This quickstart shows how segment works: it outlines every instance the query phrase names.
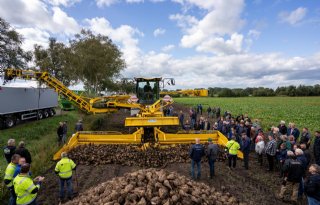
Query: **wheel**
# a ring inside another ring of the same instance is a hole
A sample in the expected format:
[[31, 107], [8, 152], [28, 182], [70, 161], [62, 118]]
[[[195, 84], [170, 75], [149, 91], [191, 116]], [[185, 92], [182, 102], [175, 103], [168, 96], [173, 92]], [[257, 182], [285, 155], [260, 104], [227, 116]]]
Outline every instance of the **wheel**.
[[50, 109], [49, 111], [49, 115], [52, 116], [56, 115], [55, 114], [55, 110], [54, 109]]
[[44, 118], [48, 118], [49, 117], [49, 113], [48, 110], [44, 110], [43, 113]]
[[16, 121], [15, 117], [7, 117], [5, 120], [5, 126], [8, 128], [10, 128], [14, 126], [16, 122]]
[[40, 111], [38, 111], [38, 120], [44, 119], [43, 118], [44, 116], [42, 112]]
[[3, 119], [0, 119], [0, 130], [5, 128], [5, 123]]

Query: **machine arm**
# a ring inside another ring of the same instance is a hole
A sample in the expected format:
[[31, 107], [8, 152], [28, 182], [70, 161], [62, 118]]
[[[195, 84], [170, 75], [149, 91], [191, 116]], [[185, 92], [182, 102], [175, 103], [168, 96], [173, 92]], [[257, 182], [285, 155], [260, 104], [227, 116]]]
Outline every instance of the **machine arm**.
[[[18, 78], [28, 80], [34, 79], [43, 82], [48, 86], [53, 89], [61, 95], [65, 96], [69, 100], [79, 107], [82, 110], [88, 113], [107, 113], [114, 112], [121, 108], [140, 107], [135, 104], [126, 103], [130, 96], [112, 96], [93, 98], [88, 98], [81, 96], [77, 95], [77, 94], [70, 90], [57, 79], [49, 74], [48, 72], [40, 72], [31, 70], [9, 69], [4, 69], [4, 78], [5, 82]], [[95, 107], [93, 106], [97, 104], [102, 104], [102, 106]], [[120, 103], [124, 107], [118, 106]], [[107, 106], [111, 104], [114, 106]]]

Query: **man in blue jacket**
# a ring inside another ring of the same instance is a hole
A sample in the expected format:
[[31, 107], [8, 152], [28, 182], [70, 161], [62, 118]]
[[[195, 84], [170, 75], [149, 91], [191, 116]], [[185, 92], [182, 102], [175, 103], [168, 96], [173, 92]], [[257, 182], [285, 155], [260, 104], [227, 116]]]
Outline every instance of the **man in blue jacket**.
[[249, 158], [250, 149], [251, 139], [247, 136], [246, 131], [243, 131], [241, 134], [241, 150], [243, 153], [243, 155], [244, 159], [243, 157], [244, 165], [245, 169], [248, 170], [248, 166]]
[[[196, 140], [195, 138], [196, 144], [192, 145], [192, 146], [189, 152], [189, 155], [191, 159], [192, 164], [191, 165], [191, 174], [193, 179], [200, 179], [201, 175], [201, 159], [205, 154], [204, 148], [203, 145], [200, 144], [200, 139], [197, 138]], [[196, 165], [198, 170], [197, 174], [197, 178], [195, 178], [195, 169], [194, 171], [195, 166]]]

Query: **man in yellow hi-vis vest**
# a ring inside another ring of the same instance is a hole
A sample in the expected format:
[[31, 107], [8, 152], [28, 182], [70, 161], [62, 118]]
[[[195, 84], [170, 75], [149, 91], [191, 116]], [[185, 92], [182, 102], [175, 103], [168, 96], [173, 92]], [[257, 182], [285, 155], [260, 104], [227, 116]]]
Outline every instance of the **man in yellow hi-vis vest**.
[[[239, 142], [235, 141], [236, 139], [235, 135], [234, 137], [233, 135], [231, 140], [227, 142], [226, 147], [227, 152], [228, 150], [228, 161], [229, 169], [231, 169], [231, 167], [236, 168], [237, 153], [240, 148]], [[232, 167], [231, 165], [232, 163]]]
[[8, 165], [5, 171], [4, 182], [8, 189], [9, 189], [10, 193], [9, 205], [15, 205], [16, 203], [16, 195], [14, 190], [13, 181], [14, 177], [14, 173], [20, 158], [20, 155], [16, 154], [15, 154], [11, 157], [11, 161]]
[[38, 176], [33, 181], [29, 175], [30, 168], [30, 164], [26, 163], [22, 165], [21, 166], [21, 173], [17, 176], [14, 178], [13, 183], [15, 192], [17, 197], [16, 202], [17, 205], [37, 205], [36, 200], [37, 194], [40, 188], [41, 183], [44, 179], [44, 177]]
[[55, 173], [59, 176], [60, 180], [60, 201], [64, 200], [64, 185], [66, 182], [68, 194], [68, 199], [72, 199], [73, 194], [72, 183], [72, 170], [75, 170], [76, 166], [76, 164], [72, 161], [74, 160], [69, 159], [66, 152], [61, 153], [61, 159], [56, 165], [55, 169]]

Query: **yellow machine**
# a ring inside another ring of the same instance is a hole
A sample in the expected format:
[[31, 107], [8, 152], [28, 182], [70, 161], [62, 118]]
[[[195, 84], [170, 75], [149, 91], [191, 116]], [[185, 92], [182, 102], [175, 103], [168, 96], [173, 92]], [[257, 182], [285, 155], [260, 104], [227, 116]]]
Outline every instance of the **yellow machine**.
[[[119, 132], [100, 132], [88, 131], [78, 132], [71, 137], [68, 143], [61, 148], [54, 156], [54, 160], [58, 160], [62, 152], [71, 150], [76, 146], [84, 144], [155, 144], [159, 145], [182, 144], [193, 143], [195, 138], [199, 138], [204, 143], [208, 138], [212, 138], [215, 143], [225, 146], [228, 141], [226, 137], [220, 132], [211, 130], [204, 133], [166, 133], [161, 130], [162, 127], [173, 126], [179, 126], [179, 121], [177, 117], [172, 117], [164, 116], [163, 112], [163, 108], [173, 103], [172, 97], [168, 96], [160, 99], [160, 83], [164, 84], [163, 78], [135, 78], [136, 84], [136, 96], [119, 95], [113, 96], [107, 96], [95, 98], [86, 98], [76, 94], [71, 91], [58, 80], [46, 72], [39, 72], [30, 70], [4, 69], [4, 76], [5, 82], [15, 78], [30, 79], [35, 79], [44, 83], [48, 86], [54, 89], [61, 95], [70, 100], [82, 110], [88, 113], [107, 113], [114, 112], [120, 109], [138, 109], [139, 111], [135, 117], [126, 117], [125, 124], [126, 127], [136, 127], [137, 130], [131, 134], [123, 134]], [[239, 150], [238, 157], [243, 159], [243, 155]]]
[[184, 90], [168, 91], [161, 91], [160, 94], [161, 96], [168, 95], [177, 95], [182, 96], [199, 97], [208, 97], [208, 90], [203, 88], [199, 88], [195, 89], [188, 89]]

